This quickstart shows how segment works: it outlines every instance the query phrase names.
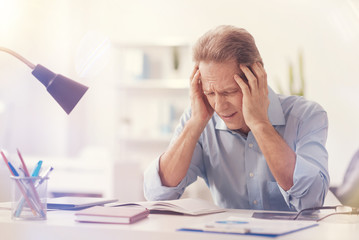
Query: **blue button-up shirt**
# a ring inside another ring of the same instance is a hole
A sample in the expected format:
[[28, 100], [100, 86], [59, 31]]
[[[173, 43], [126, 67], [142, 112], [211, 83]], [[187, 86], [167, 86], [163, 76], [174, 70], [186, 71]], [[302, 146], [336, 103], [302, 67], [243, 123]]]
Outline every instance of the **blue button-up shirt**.
[[[302, 97], [277, 95], [269, 88], [269, 96], [270, 103], [268, 111], [269, 119], [276, 130], [296, 154], [296, 162], [293, 179], [294, 184], [287, 192], [278, 185], [251, 131], [246, 135], [228, 129], [222, 119], [215, 113], [210, 120], [201, 135], [196, 145], [188, 172], [184, 179], [175, 187], [167, 187], [162, 185], [158, 172], [159, 168], [159, 157], [146, 169], [144, 177], [144, 190], [147, 200], [160, 200], [179, 199], [186, 187], [195, 181], [199, 177], [203, 178], [210, 190], [215, 203], [221, 207], [230, 208], [276, 210], [299, 210], [310, 207], [322, 206], [329, 187], [328, 156], [325, 146], [328, 128], [327, 114], [319, 104], [306, 100]], [[192, 113], [189, 108], [182, 116], [179, 126], [176, 128], [172, 143], [178, 136]]]

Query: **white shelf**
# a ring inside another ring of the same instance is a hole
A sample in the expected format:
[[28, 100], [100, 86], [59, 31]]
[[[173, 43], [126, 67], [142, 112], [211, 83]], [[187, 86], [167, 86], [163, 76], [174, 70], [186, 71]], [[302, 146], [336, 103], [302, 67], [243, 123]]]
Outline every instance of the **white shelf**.
[[156, 80], [150, 79], [152, 80], [134, 81], [132, 82], [119, 84], [118, 89], [119, 93], [123, 93], [130, 97], [127, 99], [134, 99], [134, 96], [138, 100], [145, 98], [149, 100], [152, 99], [161, 99], [165, 98], [170, 99], [185, 99], [186, 102], [189, 98], [189, 88], [188, 84], [189, 84], [187, 79], [175, 80]]
[[125, 142], [134, 144], [138, 143], [139, 144], [167, 144], [170, 142], [172, 135], [173, 134], [166, 134], [168, 135], [152, 136], [134, 136], [136, 135], [128, 136], [121, 136], [117, 139], [121, 142]]
[[[118, 50], [118, 67], [119, 65], [118, 83], [116, 90], [118, 94], [118, 134], [115, 139], [123, 149], [120, 150], [129, 154], [133, 151], [137, 158], [147, 159], [149, 155], [156, 155], [165, 150], [171, 139], [173, 129], [183, 111], [189, 105], [189, 78], [187, 78], [187, 71], [191, 72], [190, 45], [185, 39], [174, 38], [156, 37], [156, 39], [148, 39], [137, 41], [124, 41], [115, 43], [114, 47]], [[140, 148], [142, 152], [135, 152]]]
[[119, 48], [136, 48], [157, 47], [162, 47], [166, 48], [171, 47], [187, 47], [189, 48], [191, 44], [189, 43], [191, 42], [186, 39], [181, 38], [165, 37], [157, 37], [154, 39], [145, 39], [147, 40], [140, 39], [142, 40], [136, 39], [128, 39], [124, 41], [118, 41], [113, 43], [114, 47]]
[[143, 80], [138, 80], [119, 84], [119, 88], [125, 90], [139, 90], [137, 89], [150, 90], [158, 89], [167, 90], [189, 90], [189, 80], [187, 79], [145, 79]]

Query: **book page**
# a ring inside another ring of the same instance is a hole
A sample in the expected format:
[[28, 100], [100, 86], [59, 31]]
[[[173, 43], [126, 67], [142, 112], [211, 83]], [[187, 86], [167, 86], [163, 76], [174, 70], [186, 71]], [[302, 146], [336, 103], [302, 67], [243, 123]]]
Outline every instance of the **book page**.
[[185, 198], [185, 199], [172, 200], [164, 201], [155, 201], [139, 202], [119, 204], [115, 204], [112, 206], [135, 205], [139, 205], [145, 207], [150, 210], [163, 211], [167, 211], [181, 213], [189, 215], [200, 215], [205, 214], [223, 212], [227, 210], [219, 207], [214, 204], [204, 200], [200, 199]]

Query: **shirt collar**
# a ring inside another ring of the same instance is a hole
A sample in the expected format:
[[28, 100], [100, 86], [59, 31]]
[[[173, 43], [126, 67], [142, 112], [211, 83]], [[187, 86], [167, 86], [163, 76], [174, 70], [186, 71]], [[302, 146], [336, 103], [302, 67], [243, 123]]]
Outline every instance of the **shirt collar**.
[[[268, 86], [268, 97], [270, 102], [268, 110], [268, 116], [270, 121], [272, 125], [283, 125], [285, 124], [285, 120], [282, 107], [277, 94]], [[214, 116], [216, 123], [216, 127], [214, 128], [221, 130], [229, 130], [226, 125], [224, 121], [215, 113], [214, 112]]]

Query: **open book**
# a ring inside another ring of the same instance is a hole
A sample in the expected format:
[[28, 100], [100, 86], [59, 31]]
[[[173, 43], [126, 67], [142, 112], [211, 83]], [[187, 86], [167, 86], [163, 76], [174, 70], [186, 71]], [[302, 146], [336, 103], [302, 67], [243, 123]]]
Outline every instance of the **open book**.
[[194, 215], [192, 216], [216, 213], [227, 211], [226, 210], [215, 205], [207, 201], [200, 199], [185, 198], [185, 199], [172, 200], [164, 201], [155, 201], [123, 203], [120, 204], [116, 203], [111, 204], [113, 207], [120, 206], [137, 205], [142, 206], [148, 209], [152, 213], [178, 213], [188, 215]]

